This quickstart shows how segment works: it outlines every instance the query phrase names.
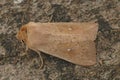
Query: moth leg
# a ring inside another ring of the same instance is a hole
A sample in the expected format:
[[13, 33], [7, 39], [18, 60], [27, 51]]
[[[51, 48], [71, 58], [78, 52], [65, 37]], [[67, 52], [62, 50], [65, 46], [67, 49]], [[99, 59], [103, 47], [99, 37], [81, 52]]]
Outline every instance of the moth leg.
[[25, 54], [23, 56], [27, 54], [28, 52], [28, 46], [26, 46], [25, 50]]
[[36, 51], [38, 54], [41, 62], [40, 66], [40, 70], [42, 68], [44, 64], [43, 63], [43, 59], [41, 55], [41, 52], [40, 51]]
[[[25, 56], [28, 52], [27, 53], [28, 49], [28, 46], [25, 46], [25, 52], [19, 56]], [[24, 41], [23, 40], [19, 41], [22, 43], [22, 47], [24, 47]]]
[[26, 46], [25, 52], [26, 54], [28, 50], [28, 46]]
[[[28, 52], [27, 53], [28, 49], [28, 46], [25, 47], [25, 52], [20, 55], [21, 56], [25, 56]], [[22, 45], [23, 45], [23, 44], [22, 43]]]

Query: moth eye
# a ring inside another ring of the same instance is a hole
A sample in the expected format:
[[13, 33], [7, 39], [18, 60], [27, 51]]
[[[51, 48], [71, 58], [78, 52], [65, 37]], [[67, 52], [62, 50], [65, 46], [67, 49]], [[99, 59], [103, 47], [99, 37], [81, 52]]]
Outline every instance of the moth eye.
[[22, 42], [24, 43], [23, 39]]

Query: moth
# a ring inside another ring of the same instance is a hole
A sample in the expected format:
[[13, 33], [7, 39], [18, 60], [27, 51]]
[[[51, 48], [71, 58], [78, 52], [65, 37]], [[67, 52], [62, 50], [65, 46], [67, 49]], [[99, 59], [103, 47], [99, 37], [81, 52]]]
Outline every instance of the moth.
[[96, 49], [94, 39], [95, 41], [98, 29], [98, 24], [93, 22], [89, 22], [77, 23], [69, 22], [51, 23], [42, 23], [36, 22], [38, 23], [33, 22], [29, 22], [28, 24], [22, 26], [17, 34], [17, 39], [24, 42], [28, 48], [33, 50], [39, 53], [39, 52], [43, 52], [50, 55], [54, 56], [72, 63], [84, 66], [88, 66], [93, 65], [96, 63]]

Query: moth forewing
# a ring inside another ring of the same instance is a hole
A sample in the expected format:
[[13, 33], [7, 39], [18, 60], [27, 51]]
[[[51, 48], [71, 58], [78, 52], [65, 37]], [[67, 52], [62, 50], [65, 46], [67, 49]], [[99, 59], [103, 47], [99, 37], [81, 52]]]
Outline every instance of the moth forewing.
[[95, 45], [94, 41], [96, 38], [98, 27], [99, 26], [95, 23], [61, 23], [36, 23], [32, 22], [27, 24], [27, 44], [26, 44], [30, 49], [44, 52], [50, 55], [52, 55], [65, 60], [73, 63], [76, 64], [87, 66], [92, 65], [96, 63], [96, 52]]

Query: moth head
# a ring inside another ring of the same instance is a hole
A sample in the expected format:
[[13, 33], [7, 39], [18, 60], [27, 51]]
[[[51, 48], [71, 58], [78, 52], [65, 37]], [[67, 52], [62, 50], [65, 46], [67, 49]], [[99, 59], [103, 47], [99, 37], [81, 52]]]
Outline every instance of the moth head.
[[25, 43], [27, 42], [27, 25], [23, 25], [25, 26], [22, 26], [16, 36], [17, 39], [22, 42]]

